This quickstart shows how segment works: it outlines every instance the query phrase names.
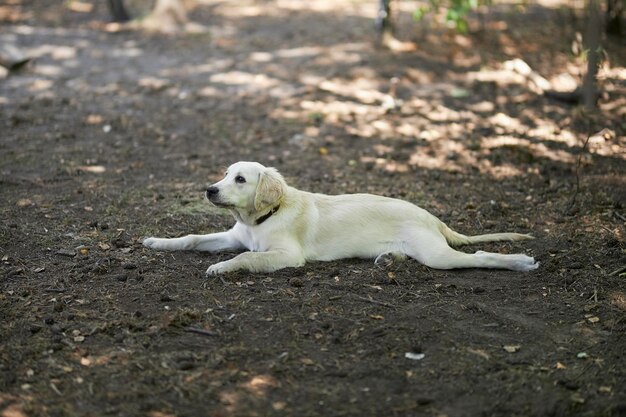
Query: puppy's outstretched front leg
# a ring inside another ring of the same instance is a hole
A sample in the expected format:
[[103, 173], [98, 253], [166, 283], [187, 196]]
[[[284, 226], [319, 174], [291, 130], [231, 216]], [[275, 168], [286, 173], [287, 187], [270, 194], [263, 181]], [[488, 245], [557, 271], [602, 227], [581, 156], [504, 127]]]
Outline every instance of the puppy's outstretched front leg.
[[204, 235], [189, 235], [177, 238], [157, 238], [153, 237], [147, 238], [143, 241], [143, 245], [152, 249], [173, 251], [174, 250], [189, 250], [208, 251], [213, 252], [223, 250], [234, 250], [245, 249], [239, 240], [237, 240], [231, 231], [217, 233]]
[[303, 256], [299, 254], [275, 250], [266, 252], [245, 252], [229, 260], [212, 265], [206, 270], [206, 275], [216, 275], [239, 270], [247, 270], [251, 272], [270, 272], [289, 267], [298, 267], [305, 264], [305, 260]]

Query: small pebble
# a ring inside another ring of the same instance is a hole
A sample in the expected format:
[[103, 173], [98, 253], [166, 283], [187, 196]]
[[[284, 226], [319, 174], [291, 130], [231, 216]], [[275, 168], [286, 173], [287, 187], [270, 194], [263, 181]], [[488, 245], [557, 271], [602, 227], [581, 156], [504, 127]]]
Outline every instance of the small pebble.
[[416, 400], [418, 405], [422, 406], [430, 404], [434, 401], [433, 400], [432, 398], [422, 397], [418, 397]]
[[289, 284], [293, 287], [299, 288], [304, 286], [304, 282], [299, 278], [293, 278], [289, 280]]
[[189, 361], [181, 361], [176, 364], [176, 368], [179, 370], [190, 370], [194, 368], [195, 368], [195, 364], [193, 362]]
[[115, 279], [120, 282], [124, 282], [127, 281], [128, 277], [128, 275], [126, 274], [120, 274], [115, 276]]
[[63, 327], [58, 324], [53, 324], [50, 329], [51, 329], [52, 333], [57, 334], [59, 334], [63, 332]]

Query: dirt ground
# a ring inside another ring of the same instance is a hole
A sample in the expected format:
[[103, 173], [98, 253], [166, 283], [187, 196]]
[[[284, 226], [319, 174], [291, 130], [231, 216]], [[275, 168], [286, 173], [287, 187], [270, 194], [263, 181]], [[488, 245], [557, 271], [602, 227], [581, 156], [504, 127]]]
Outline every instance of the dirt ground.
[[[580, 78], [585, 63], [571, 51], [584, 20], [567, 8], [532, 3], [522, 9], [499, 5], [471, 23], [471, 35], [453, 35], [436, 26], [410, 22], [411, 2], [399, 3], [399, 37], [416, 42], [415, 51], [395, 52], [374, 48], [374, 1], [201, 1], [189, 16], [208, 32], [171, 35], [109, 30], [104, 2], [51, 2], [12, 0], [0, 3], [0, 44], [12, 44], [35, 61], [0, 81], [0, 417], [45, 416], [626, 416], [626, 229], [626, 54], [622, 40], [604, 40], [607, 60], [600, 72], [600, 109], [594, 113], [538, 95], [529, 82], [504, 63], [518, 57], [557, 86], [567, 89]], [[312, 264], [269, 274], [232, 273], [220, 279], [203, 276], [207, 267], [234, 254], [166, 253], [145, 250], [139, 242], [148, 235], [167, 237], [224, 230], [234, 219], [203, 202], [203, 189], [221, 176], [224, 167], [237, 160], [254, 160], [277, 167], [297, 188], [326, 193], [369, 192], [413, 201], [465, 234], [513, 230], [535, 234], [536, 241], [488, 245], [463, 249], [529, 253], [542, 263], [534, 273], [484, 270], [435, 271], [410, 260], [382, 270], [367, 259]]]

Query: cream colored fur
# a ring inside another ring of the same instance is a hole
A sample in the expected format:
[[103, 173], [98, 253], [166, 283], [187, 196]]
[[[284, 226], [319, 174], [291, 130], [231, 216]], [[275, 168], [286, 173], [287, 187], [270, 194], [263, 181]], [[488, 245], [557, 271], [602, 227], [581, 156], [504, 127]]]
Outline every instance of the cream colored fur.
[[[233, 228], [225, 232], [203, 235], [189, 235], [174, 239], [146, 238], [143, 243], [146, 247], [162, 250], [197, 250], [201, 251], [248, 250], [231, 259], [212, 265], [207, 270], [208, 276], [239, 270], [247, 270], [253, 272], [271, 272], [282, 268], [303, 266], [306, 261], [327, 261], [345, 258], [373, 258], [378, 263], [394, 258], [409, 256], [430, 267], [440, 269], [467, 268], [494, 268], [527, 271], [536, 269], [539, 264], [531, 257], [521, 254], [499, 254], [480, 251], [472, 254], [456, 251], [449, 246], [492, 241], [512, 241], [533, 238], [528, 234], [502, 233], [474, 236], [466, 236], [452, 230], [429, 212], [413, 204], [401, 200], [366, 194], [340, 195], [332, 196], [301, 191], [287, 185], [278, 171], [254, 162], [238, 162], [229, 167], [225, 177], [207, 190], [207, 197], [214, 205], [229, 209], [237, 221]], [[255, 223], [274, 210], [276, 211], [259, 224]]]

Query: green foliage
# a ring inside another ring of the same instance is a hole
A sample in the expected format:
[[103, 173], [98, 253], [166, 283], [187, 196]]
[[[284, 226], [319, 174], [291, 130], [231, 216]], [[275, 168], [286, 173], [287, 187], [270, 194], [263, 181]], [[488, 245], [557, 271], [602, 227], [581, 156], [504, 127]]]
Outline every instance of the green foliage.
[[452, 27], [461, 33], [466, 33], [468, 30], [468, 24], [465, 16], [471, 11], [477, 8], [481, 5], [487, 5], [492, 2], [489, 0], [429, 0], [428, 4], [420, 7], [414, 11], [413, 16], [414, 20], [419, 21], [423, 19], [428, 13], [437, 13], [441, 11], [445, 11], [445, 20], [448, 26]]

